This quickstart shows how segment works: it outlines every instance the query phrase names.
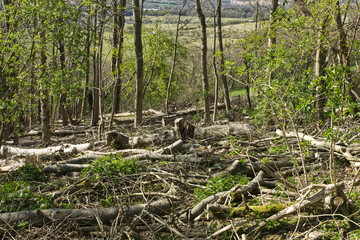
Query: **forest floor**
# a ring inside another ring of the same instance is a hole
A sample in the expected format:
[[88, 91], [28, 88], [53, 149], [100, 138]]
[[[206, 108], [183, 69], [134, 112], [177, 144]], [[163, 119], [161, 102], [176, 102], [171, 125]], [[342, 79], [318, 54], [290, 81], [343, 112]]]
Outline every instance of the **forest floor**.
[[[129, 137], [129, 143], [119, 147], [118, 139], [104, 136], [102, 141], [98, 141], [97, 128], [91, 127], [85, 122], [77, 126], [63, 127], [59, 124], [55, 125], [52, 138], [52, 146], [56, 148], [42, 146], [36, 129], [20, 137], [20, 144], [2, 146], [0, 165], [0, 239], [360, 239], [360, 183], [357, 179], [358, 172], [357, 157], [359, 147], [356, 143], [348, 145], [337, 144], [332, 148], [321, 138], [320, 131], [308, 132], [303, 128], [299, 137], [269, 128], [259, 129], [254, 127], [243, 117], [236, 122], [220, 121], [208, 127], [196, 122], [198, 112], [194, 110], [168, 116], [151, 113], [145, 116], [143, 127], [133, 129], [131, 114], [116, 115], [112, 132], [121, 132]], [[174, 120], [178, 118], [183, 118], [195, 126], [195, 134], [190, 138], [179, 139], [174, 130]], [[40, 153], [40, 148], [49, 150]], [[331, 165], [329, 159], [335, 159]]]

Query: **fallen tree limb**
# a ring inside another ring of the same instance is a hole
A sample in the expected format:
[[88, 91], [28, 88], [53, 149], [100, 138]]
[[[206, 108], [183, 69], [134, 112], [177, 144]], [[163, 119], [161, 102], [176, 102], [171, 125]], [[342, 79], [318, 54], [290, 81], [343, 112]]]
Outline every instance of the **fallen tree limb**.
[[209, 161], [219, 161], [220, 157], [219, 156], [215, 156], [208, 158], [210, 159], [194, 157], [185, 155], [168, 155], [149, 153], [144, 153], [146, 154], [141, 154], [133, 156], [127, 157], [126, 159], [144, 160], [159, 161], [163, 161], [180, 162], [199, 163], [201, 163]]
[[245, 219], [240, 219], [242, 220], [234, 220], [230, 222], [232, 223], [222, 228], [207, 238], [208, 239], [212, 239], [232, 229], [238, 228], [237, 227], [247, 223], [249, 221]]
[[228, 215], [231, 214], [231, 217], [259, 217], [257, 216], [266, 217], [271, 216], [271, 215], [276, 213], [284, 209], [289, 205], [285, 204], [272, 204], [257, 206], [232, 207], [225, 206], [220, 204], [208, 204], [207, 206], [207, 210], [211, 212], [212, 214], [221, 218], [225, 218], [230, 216]]
[[[290, 206], [275, 214], [263, 221], [258, 224], [251, 227], [247, 230], [248, 233], [252, 233], [257, 232], [261, 230], [265, 227], [266, 227], [267, 223], [271, 221], [276, 221], [289, 215], [296, 212], [301, 209], [308, 207], [318, 202], [323, 199], [324, 199], [329, 195], [335, 192], [335, 191], [342, 190], [345, 188], [345, 184], [343, 183], [336, 186], [333, 184], [326, 185], [322, 185], [323, 188], [318, 192], [312, 196], [306, 199], [303, 199], [293, 205]], [[304, 189], [306, 190], [309, 189], [308, 193], [313, 187], [311, 185]]]
[[45, 166], [43, 171], [46, 173], [59, 173], [76, 172], [80, 172], [85, 168], [90, 166], [90, 164], [57, 164], [55, 165], [51, 165]]
[[[235, 160], [230, 166], [223, 170], [212, 175], [212, 177], [216, 177], [225, 175], [230, 174], [234, 174], [240, 172], [246, 175], [254, 175], [254, 171], [256, 172], [260, 171], [260, 165], [264, 163], [260, 161], [258, 162], [253, 162], [247, 161]], [[271, 168], [279, 169], [283, 167], [292, 167], [294, 166], [292, 162], [288, 161], [273, 161], [266, 164], [266, 165]]]
[[226, 201], [227, 198], [231, 196], [232, 199], [241, 199], [242, 197], [242, 195], [248, 195], [246, 194], [251, 193], [255, 190], [258, 189], [262, 182], [265, 174], [264, 171], [260, 171], [256, 176], [256, 177], [251, 180], [246, 186], [242, 186], [238, 184], [228, 191], [227, 190], [226, 194], [221, 197], [221, 198], [217, 201], [222, 203]]
[[124, 216], [126, 220], [133, 218], [137, 215], [141, 214], [141, 212], [145, 210], [149, 212], [160, 216], [168, 214], [170, 212], [172, 204], [168, 199], [163, 198], [147, 204], [140, 204], [124, 208], [113, 207], [107, 208], [74, 209], [57, 209], [37, 210], [33, 210], [14, 212], [0, 214], [0, 224], [12, 224], [26, 221], [27, 222], [37, 225], [44, 225], [51, 220], [51, 222], [58, 224], [68, 220], [78, 221], [81, 224], [97, 224], [97, 219], [104, 223], [109, 224], [120, 215]]
[[[184, 214], [180, 217], [183, 219], [187, 218], [190, 221], [192, 221], [202, 213], [208, 204], [209, 204], [216, 201], [221, 198], [237, 190], [236, 188], [238, 185], [231, 189], [232, 190], [217, 193], [204, 199], [193, 208], [186, 214]], [[247, 185], [241, 189], [238, 193], [239, 194], [245, 194], [254, 190], [259, 186], [259, 181], [263, 180], [264, 175], [264, 171], [260, 171], [256, 177]]]
[[[311, 145], [315, 147], [329, 149], [331, 148], [331, 144], [330, 142], [322, 141], [316, 139], [312, 136], [303, 134], [304, 133], [298, 132], [296, 135], [296, 132], [289, 132], [285, 134], [285, 137], [297, 137], [297, 136], [301, 139], [307, 141], [309, 141]], [[352, 155], [350, 151], [356, 151], [360, 150], [358, 145], [351, 146], [353, 145], [346, 147], [335, 144], [333, 148], [335, 152], [339, 153], [347, 159], [347, 160], [352, 161], [360, 161], [358, 157]], [[277, 129], [275, 133], [281, 136], [284, 136], [284, 134], [281, 130]]]

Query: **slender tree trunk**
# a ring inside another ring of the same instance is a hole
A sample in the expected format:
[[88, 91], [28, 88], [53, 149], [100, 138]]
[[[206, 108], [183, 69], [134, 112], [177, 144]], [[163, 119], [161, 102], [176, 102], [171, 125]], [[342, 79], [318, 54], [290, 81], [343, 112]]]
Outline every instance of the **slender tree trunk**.
[[207, 70], [207, 40], [206, 25], [205, 16], [202, 11], [201, 6], [200, 0], [195, 0], [196, 10], [200, 21], [201, 27], [201, 55], [202, 77], [203, 90], [204, 106], [204, 114], [205, 112], [204, 119], [205, 123], [210, 121], [210, 111], [209, 90], [209, 84]]
[[[113, 58], [113, 63], [112, 68], [115, 73], [115, 85], [113, 94], [113, 98], [112, 113], [110, 123], [110, 127], [112, 127], [113, 120], [114, 114], [119, 112], [120, 108], [121, 80], [121, 76], [122, 72], [121, 69], [123, 53], [124, 30], [125, 24], [125, 18], [126, 0], [120, 0], [120, 8], [113, 9], [114, 13], [114, 24], [115, 22], [114, 31], [114, 50], [115, 48], [117, 53]], [[115, 40], [115, 33], [118, 37], [118, 41]], [[115, 61], [114, 58], [115, 57]]]
[[270, 25], [269, 34], [268, 43], [268, 47], [270, 47], [275, 44], [276, 44], [276, 31], [275, 26], [277, 19], [275, 15], [276, 12], [278, 8], [278, 1], [280, 0], [272, 0], [272, 3], [270, 15]]
[[140, 5], [139, 0], [133, 0], [133, 5], [134, 27], [134, 41], [135, 47], [136, 65], [135, 98], [135, 117], [134, 126], [137, 127], [141, 124], [142, 120], [143, 98], [143, 80], [144, 76], [143, 69], [143, 57], [142, 34], [142, 21], [141, 16]]
[[165, 103], [165, 110], [166, 114], [169, 114], [169, 103], [171, 88], [171, 86], [173, 79], [175, 71], [176, 60], [177, 56], [178, 42], [178, 38], [180, 29], [180, 25], [182, 12], [187, 2], [186, 0], [185, 0], [180, 10], [179, 11], [178, 16], [176, 29], [174, 42], [174, 46], [172, 60], [172, 64], [169, 78], [167, 86], [166, 98]]
[[[93, 68], [94, 82], [93, 91], [92, 89], [93, 95], [93, 100], [92, 119], [92, 126], [96, 126], [98, 124], [99, 118], [99, 109], [100, 105], [99, 98], [99, 80], [98, 73], [99, 75], [98, 68], [99, 56], [97, 51], [95, 48], [93, 58]], [[98, 12], [97, 5], [95, 10], [94, 25], [94, 33], [95, 31], [94, 37], [95, 35], [94, 43], [95, 45], [100, 43], [97, 43], [97, 23], [98, 17], [97, 19]]]
[[87, 32], [85, 45], [86, 59], [86, 65], [85, 82], [83, 90], [83, 93], [81, 107], [80, 119], [82, 119], [85, 113], [86, 108], [86, 104], [88, 95], [88, 86], [90, 78], [90, 57], [91, 37], [91, 9], [89, 6], [87, 9], [87, 22], [86, 24], [87, 28]]
[[224, 72], [226, 70], [224, 69], [225, 63], [224, 51], [223, 42], [222, 31], [221, 8], [221, 4], [222, 4], [221, 0], [218, 0], [217, 5], [217, 26], [218, 30], [217, 32], [219, 45], [220, 59], [220, 71], [221, 75], [220, 76], [223, 88], [224, 96], [224, 100], [226, 108], [226, 110], [228, 113], [231, 107], [229, 92], [226, 76]]
[[[62, 118], [62, 122], [63, 126], [67, 126], [68, 124], [68, 118], [66, 110], [66, 107], [67, 95], [64, 91], [61, 95], [60, 100], [60, 104], [61, 108], [60, 109]], [[62, 37], [59, 39], [59, 43], [60, 61], [60, 65], [61, 71], [65, 71], [66, 66], [65, 65], [65, 43], [64, 36], [60, 36]]]
[[113, 28], [112, 57], [112, 63], [111, 67], [112, 71], [112, 74], [114, 78], [114, 87], [113, 96], [112, 113], [118, 113], [119, 111], [119, 91], [120, 91], [119, 87], [122, 87], [117, 83], [121, 82], [117, 79], [120, 79], [120, 74], [117, 70], [118, 55], [121, 54], [121, 48], [119, 52], [118, 46], [119, 48], [119, 41], [120, 23], [121, 19], [119, 15], [120, 15], [120, 11], [118, 8], [118, 1], [116, 0], [112, 0], [112, 6]]
[[256, 0], [256, 8], [255, 23], [255, 31], [259, 30], [258, 29], [259, 15], [259, 0]]
[[98, 77], [99, 97], [99, 115], [100, 121], [98, 129], [98, 140], [101, 141], [102, 135], [104, 131], [105, 123], [103, 117], [103, 105], [102, 107], [103, 99], [102, 83], [103, 81], [103, 68], [102, 70], [103, 62], [102, 58], [103, 54], [103, 44], [105, 28], [106, 8], [106, 1], [104, 1], [102, 7], [101, 11], [99, 35], [99, 40], [98, 59], [98, 63], [97, 67]]
[[325, 95], [325, 80], [321, 77], [325, 74], [324, 73], [326, 54], [326, 49], [324, 45], [324, 37], [327, 31], [328, 19], [326, 19], [322, 22], [321, 29], [318, 34], [317, 47], [315, 63], [315, 78], [319, 80], [316, 90], [316, 103], [317, 117], [318, 121], [323, 121], [324, 119], [324, 114], [325, 98], [324, 93]]
[[214, 123], [216, 121], [217, 113], [218, 98], [219, 92], [219, 76], [217, 71], [216, 56], [216, 38], [217, 20], [218, 8], [219, 6], [216, 7], [213, 22], [214, 26], [213, 27], [213, 35], [214, 33], [213, 42], [213, 53], [212, 62], [214, 71], [215, 83], [214, 106], [213, 119]]
[[[40, 86], [41, 92], [41, 111], [42, 133], [42, 141], [45, 145], [50, 143], [50, 113], [49, 94], [48, 90], [46, 86], [45, 87], [43, 82]], [[43, 29], [40, 34], [41, 44], [41, 51], [40, 55], [41, 63], [41, 78], [44, 78], [46, 73], [46, 68], [47, 58], [45, 48], [46, 41], [45, 37], [45, 33]]]

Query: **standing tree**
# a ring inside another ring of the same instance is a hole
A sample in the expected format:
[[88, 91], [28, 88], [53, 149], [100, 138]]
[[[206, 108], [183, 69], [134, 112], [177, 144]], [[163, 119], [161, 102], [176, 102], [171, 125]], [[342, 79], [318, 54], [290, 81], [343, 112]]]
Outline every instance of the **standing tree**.
[[173, 55], [172, 60], [172, 64], [169, 78], [167, 86], [166, 98], [165, 103], [165, 110], [166, 114], [169, 114], [169, 101], [170, 95], [171, 85], [173, 81], [175, 70], [176, 60], [177, 56], [178, 44], [178, 39], [179, 35], [181, 18], [182, 12], [187, 2], [186, 0], [185, 0], [180, 10], [179, 10], [176, 28], [175, 34], [174, 45]]
[[209, 83], [207, 69], [207, 40], [206, 25], [206, 21], [205, 16], [202, 11], [200, 0], [195, 0], [195, 4], [197, 13], [200, 21], [201, 29], [201, 64], [202, 72], [201, 70], [202, 76], [203, 93], [204, 103], [204, 121], [209, 123], [210, 119], [210, 111], [209, 90]]
[[114, 118], [114, 114], [119, 112], [120, 108], [120, 102], [121, 80], [121, 76], [122, 72], [121, 69], [123, 54], [124, 31], [125, 23], [125, 18], [126, 0], [120, 0], [120, 5], [118, 5], [117, 0], [113, 0], [113, 16], [114, 20], [113, 39], [113, 47], [112, 66], [112, 70], [115, 80], [115, 85], [113, 93], [113, 97], [112, 112], [111, 117], [110, 126], [112, 126], [113, 118]]
[[224, 68], [225, 64], [224, 49], [223, 44], [222, 27], [221, 8], [222, 2], [221, 0], [217, 0], [217, 32], [219, 47], [220, 67], [220, 76], [223, 88], [224, 96], [224, 100], [227, 113], [230, 109], [230, 102], [229, 91], [226, 76], [224, 72], [225, 70]]
[[143, 98], [143, 86], [144, 70], [143, 57], [142, 34], [142, 27], [141, 10], [139, 0], [133, 0], [133, 5], [134, 27], [134, 38], [136, 65], [135, 96], [135, 117], [134, 126], [137, 127], [141, 124], [142, 120]]

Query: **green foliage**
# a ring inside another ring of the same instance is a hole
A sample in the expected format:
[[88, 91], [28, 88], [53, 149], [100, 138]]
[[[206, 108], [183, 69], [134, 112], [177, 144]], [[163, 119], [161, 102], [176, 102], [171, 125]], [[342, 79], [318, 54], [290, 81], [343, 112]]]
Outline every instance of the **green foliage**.
[[49, 197], [34, 193], [37, 187], [28, 182], [24, 181], [18, 181], [12, 182], [7, 183], [0, 187], [0, 213], [7, 212], [26, 210], [40, 209], [44, 209], [53, 207], [53, 202]]
[[113, 174], [128, 175], [138, 173], [140, 169], [139, 163], [132, 159], [128, 160], [124, 158], [120, 155], [116, 155], [110, 154], [110, 155], [99, 158], [88, 167], [82, 170], [82, 175], [90, 176], [90, 180], [96, 180], [101, 178], [106, 175]]
[[38, 167], [33, 164], [26, 164], [18, 169], [14, 172], [12, 173], [12, 177], [14, 180], [15, 181], [19, 181], [38, 182], [46, 182], [47, 178], [44, 172]]
[[348, 239], [351, 240], [356, 240], [360, 239], [360, 230], [355, 230], [351, 232], [348, 234]]
[[246, 176], [239, 174], [235, 175], [233, 175], [223, 176], [215, 178], [211, 178], [209, 179], [205, 189], [201, 188], [196, 188], [194, 191], [194, 195], [197, 203], [206, 198], [216, 193], [229, 190], [237, 184], [246, 185], [249, 181], [249, 180]]
[[320, 223], [320, 228], [324, 231], [326, 232], [324, 239], [330, 240], [335, 239], [344, 239], [345, 231], [348, 229], [350, 229], [350, 225], [348, 221], [344, 220], [329, 220], [325, 222], [321, 224]]

